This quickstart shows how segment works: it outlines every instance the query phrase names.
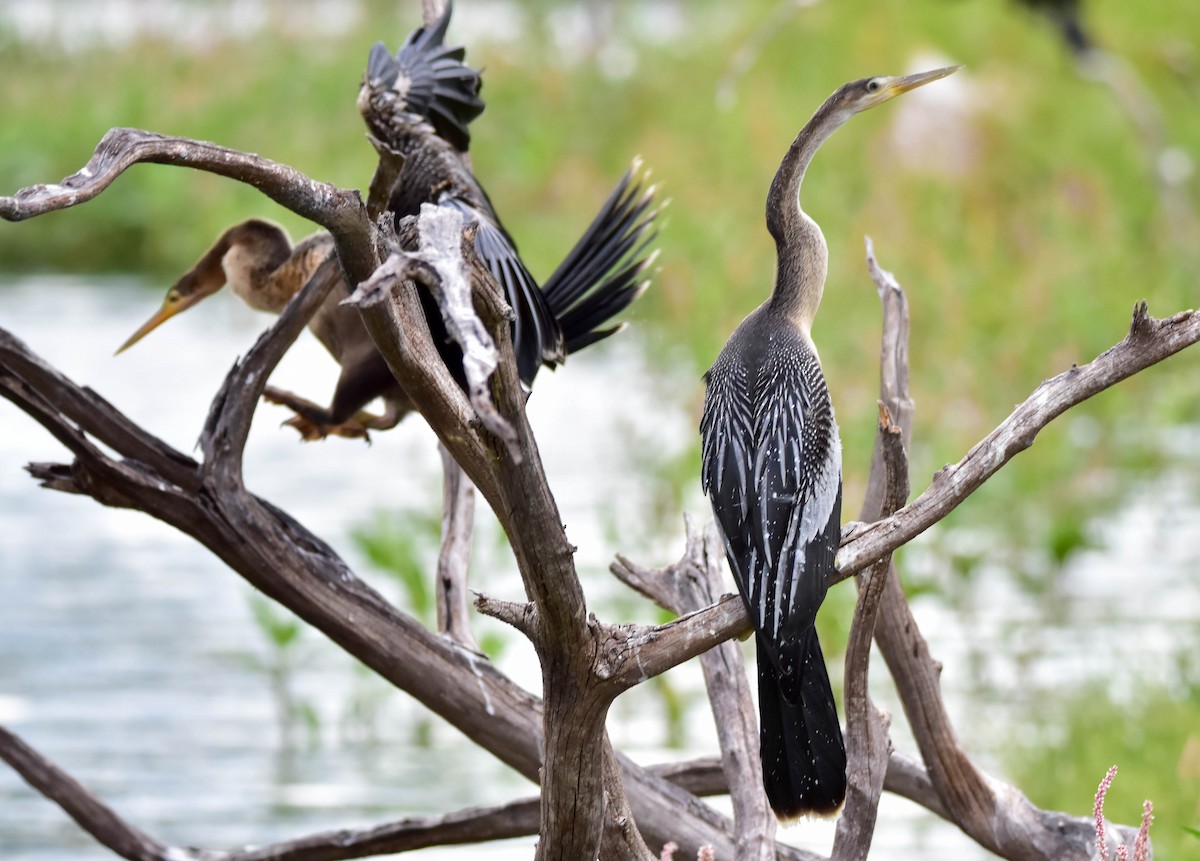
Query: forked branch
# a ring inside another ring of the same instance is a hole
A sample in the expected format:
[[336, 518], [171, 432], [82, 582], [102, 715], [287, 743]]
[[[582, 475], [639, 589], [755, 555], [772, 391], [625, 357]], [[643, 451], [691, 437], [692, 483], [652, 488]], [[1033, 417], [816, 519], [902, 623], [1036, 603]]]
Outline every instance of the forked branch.
[[1200, 312], [1186, 311], [1161, 320], [1150, 317], [1145, 302], [1136, 305], [1128, 336], [1088, 364], [1074, 367], [1043, 383], [992, 432], [972, 448], [957, 464], [946, 466], [936, 474], [929, 488], [915, 501], [892, 516], [865, 526], [854, 524], [843, 535], [835, 582], [853, 575], [883, 555], [910, 541], [949, 513], [1015, 456], [1031, 446], [1039, 432], [1062, 413], [1117, 383], [1177, 353], [1200, 340]]
[[188, 167], [224, 176], [253, 186], [288, 209], [328, 229], [336, 240], [340, 259], [352, 284], [365, 279], [376, 266], [366, 209], [357, 190], [345, 190], [312, 179], [290, 166], [207, 142], [162, 135], [138, 129], [118, 128], [110, 130], [100, 141], [86, 166], [57, 184], [41, 184], [23, 189], [11, 196], [0, 196], [0, 219], [18, 221], [85, 203], [106, 190], [125, 170], [140, 162]]

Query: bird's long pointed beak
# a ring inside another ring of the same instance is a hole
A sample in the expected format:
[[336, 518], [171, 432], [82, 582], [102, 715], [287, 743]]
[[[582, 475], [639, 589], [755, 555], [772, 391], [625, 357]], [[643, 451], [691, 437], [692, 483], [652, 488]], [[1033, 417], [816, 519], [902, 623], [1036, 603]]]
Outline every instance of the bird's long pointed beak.
[[885, 86], [883, 92], [885, 99], [889, 99], [936, 80], [946, 77], [962, 68], [961, 64], [934, 70], [896, 77], [889, 81]]
[[115, 351], [114, 355], [118, 355], [136, 343], [149, 333], [166, 321], [195, 304], [198, 298], [178, 298], [174, 293], [169, 293], [162, 306], [131, 336]]

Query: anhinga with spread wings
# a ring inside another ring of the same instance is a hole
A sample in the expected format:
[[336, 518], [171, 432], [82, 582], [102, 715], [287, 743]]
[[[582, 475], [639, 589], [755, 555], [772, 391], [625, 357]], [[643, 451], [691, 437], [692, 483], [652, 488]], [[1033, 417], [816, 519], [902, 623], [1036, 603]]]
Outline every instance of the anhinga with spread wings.
[[[643, 253], [654, 235], [654, 186], [647, 187], [636, 163], [622, 178], [580, 239], [541, 288], [529, 273], [488, 198], [466, 162], [470, 122], [483, 111], [480, 74], [463, 63], [464, 48], [443, 45], [452, 7], [450, 3], [437, 23], [414, 32], [394, 56], [379, 42], [372, 48], [357, 104], [373, 136], [403, 157], [403, 167], [390, 192], [387, 207], [398, 219], [417, 214], [424, 202], [453, 207], [464, 213], [464, 223], [477, 225], [475, 249], [503, 289], [514, 314], [513, 341], [520, 377], [530, 385], [541, 365], [556, 366], [573, 353], [620, 330], [610, 322], [645, 290], [645, 273], [654, 258]], [[328, 233], [318, 233], [293, 246], [284, 229], [259, 218], [231, 227], [169, 291], [161, 308], [120, 349], [126, 349], [161, 323], [228, 284], [253, 308], [279, 313], [334, 248]], [[335, 290], [314, 316], [309, 328], [343, 366], [331, 406], [327, 410], [285, 391], [267, 389], [268, 399], [291, 406], [298, 414], [291, 422], [309, 440], [332, 434], [361, 437], [367, 430], [393, 427], [412, 407], [375, 348], [355, 309], [341, 306], [344, 290]], [[430, 297], [424, 297], [430, 329], [450, 370], [461, 380], [461, 352], [445, 333], [441, 317]], [[386, 414], [377, 417], [361, 411], [372, 399], [383, 396]]]
[[800, 207], [799, 188], [815, 152], [833, 132], [855, 114], [954, 71], [953, 67], [909, 76], [868, 78], [843, 85], [821, 106], [796, 137], [773, 180], [767, 200], [767, 226], [777, 247], [777, 272], [773, 295], [739, 325], [705, 376], [707, 389], [702, 420], [702, 481], [724, 540], [728, 560], [755, 628], [758, 660], [761, 757], [766, 794], [776, 815], [785, 820], [808, 814], [833, 815], [843, 805], [846, 788], [846, 756], [837, 711], [814, 623], [840, 543], [841, 451], [832, 403], [811, 335], [827, 272], [827, 247], [820, 228]]

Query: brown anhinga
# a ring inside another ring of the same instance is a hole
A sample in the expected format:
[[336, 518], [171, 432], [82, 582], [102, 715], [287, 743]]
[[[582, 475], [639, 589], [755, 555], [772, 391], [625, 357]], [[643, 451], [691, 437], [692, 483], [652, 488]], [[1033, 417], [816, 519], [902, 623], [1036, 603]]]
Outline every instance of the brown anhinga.
[[833, 132], [855, 114], [955, 71], [953, 67], [909, 76], [867, 78], [843, 85], [822, 105], [795, 138], [771, 184], [766, 206], [767, 226], [777, 246], [777, 270], [773, 294], [738, 326], [706, 375], [706, 393], [702, 421], [702, 485], [709, 495], [733, 574], [754, 625], [757, 642], [761, 756], [764, 784], [770, 806], [785, 821], [807, 814], [833, 815], [840, 809], [846, 793], [846, 756], [837, 711], [814, 623], [840, 542], [841, 450], [832, 404], [811, 333], [827, 274], [827, 247], [820, 227], [800, 208], [799, 188], [815, 152]]
[[[624, 175], [593, 221], [552, 275], [539, 288], [466, 160], [470, 122], [483, 111], [480, 73], [463, 64], [464, 48], [443, 45], [452, 7], [450, 3], [437, 23], [414, 31], [394, 56], [379, 42], [372, 48], [357, 104], [372, 135], [402, 158], [403, 165], [386, 202], [396, 220], [418, 213], [423, 203], [454, 207], [463, 213], [465, 225], [476, 225], [475, 250], [503, 290], [514, 313], [513, 342], [520, 377], [530, 385], [541, 365], [556, 366], [573, 353], [620, 330], [609, 322], [645, 289], [645, 273], [653, 258], [643, 253], [654, 234], [654, 187], [645, 188], [637, 165]], [[318, 233], [294, 247], [282, 228], [257, 218], [230, 228], [169, 291], [161, 309], [120, 348], [126, 349], [156, 326], [228, 283], [250, 306], [278, 313], [334, 248], [328, 234]], [[292, 422], [308, 440], [328, 435], [363, 436], [366, 430], [392, 427], [412, 407], [373, 345], [356, 311], [337, 304], [347, 291], [335, 289], [309, 325], [343, 367], [330, 408], [326, 409], [286, 392], [268, 389], [267, 398], [294, 408], [298, 415]], [[448, 368], [461, 380], [461, 352], [448, 336], [431, 296], [422, 293], [428, 324]], [[383, 396], [387, 409], [383, 417], [361, 412], [373, 398]]]

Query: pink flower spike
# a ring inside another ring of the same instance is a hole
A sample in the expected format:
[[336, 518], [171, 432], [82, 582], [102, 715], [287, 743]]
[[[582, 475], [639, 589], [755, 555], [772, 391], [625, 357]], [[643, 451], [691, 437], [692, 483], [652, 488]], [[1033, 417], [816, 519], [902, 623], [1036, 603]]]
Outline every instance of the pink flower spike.
[[1113, 764], [1108, 771], [1098, 786], [1095, 798], [1093, 811], [1095, 823], [1097, 853], [1099, 858], [1105, 861], [1109, 858], [1105, 835], [1105, 830], [1103, 808], [1106, 795], [1117, 772], [1117, 765]]
[[1151, 800], [1144, 800], [1143, 813], [1140, 827], [1134, 845], [1134, 861], [1149, 861], [1150, 855], [1149, 831], [1153, 818], [1153, 806]]
[[660, 858], [660, 861], [673, 861], [673, 857], [675, 852], [678, 848], [677, 844], [673, 842], [668, 842], [663, 846]]
[[715, 861], [715, 853], [711, 844], [706, 844], [699, 849], [698, 856], [698, 861]]

